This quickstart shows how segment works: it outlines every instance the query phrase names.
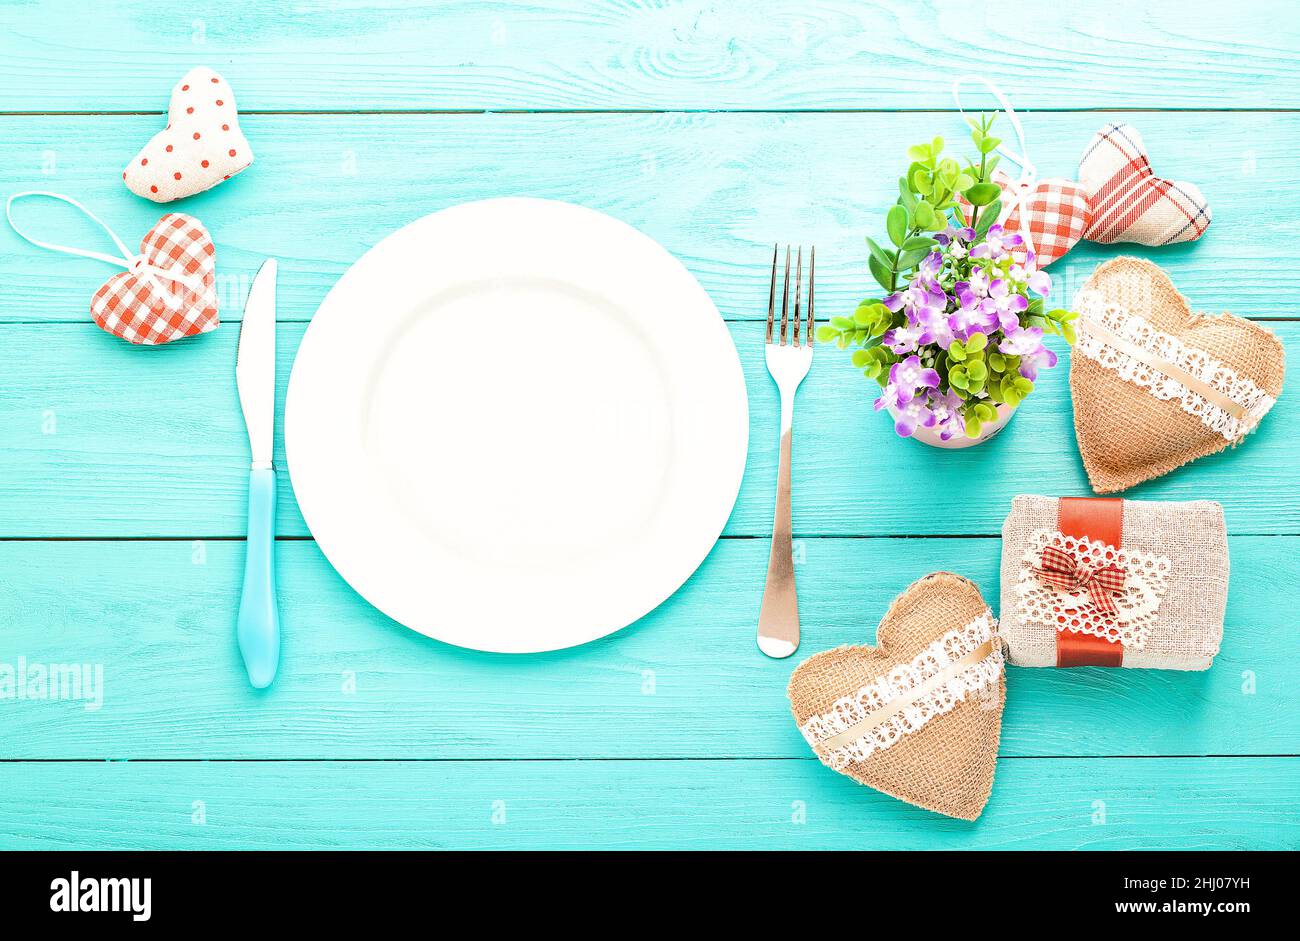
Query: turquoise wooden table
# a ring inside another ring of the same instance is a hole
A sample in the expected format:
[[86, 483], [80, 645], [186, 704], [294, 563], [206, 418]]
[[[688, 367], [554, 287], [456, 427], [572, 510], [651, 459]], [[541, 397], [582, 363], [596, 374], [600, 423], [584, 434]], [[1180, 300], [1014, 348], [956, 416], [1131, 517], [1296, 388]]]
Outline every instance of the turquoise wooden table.
[[[35, 249], [0, 231], [0, 664], [88, 664], [102, 673], [102, 702], [0, 698], [0, 847], [98, 847], [1293, 848], [1300, 844], [1299, 483], [1294, 381], [1258, 432], [1237, 447], [1131, 491], [1133, 498], [1222, 500], [1230, 529], [1232, 579], [1223, 649], [1210, 672], [1012, 670], [994, 796], [976, 824], [945, 819], [862, 788], [814, 761], [789, 716], [784, 687], [795, 661], [768, 661], [754, 647], [775, 483], [777, 400], [760, 355], [770, 246], [776, 239], [818, 244], [819, 312], [844, 312], [870, 291], [863, 235], [879, 231], [908, 143], [963, 134], [947, 88], [955, 73], [983, 73], [1024, 109], [1029, 150], [1042, 175], [1071, 175], [1088, 136], [1116, 117], [1138, 124], [1159, 174], [1198, 182], [1214, 206], [1214, 225], [1199, 243], [1150, 252], [1198, 308], [1263, 320], [1300, 357], [1295, 191], [1300, 179], [1300, 29], [1282, 2], [1193, 3], [971, 4], [669, 0], [395, 3], [369, 8], [195, 0], [179, 14], [136, 0], [111, 4], [11, 3], [0, 6], [0, 193], [46, 188], [79, 197], [133, 242], [161, 212], [122, 187], [120, 169], [161, 123], [169, 87], [192, 65], [210, 64], [233, 84], [258, 161], [246, 174], [184, 204], [216, 237], [225, 325], [212, 334], [156, 350], [130, 347], [89, 323], [87, 301], [108, 267]], [[742, 491], [722, 540], [685, 588], [642, 621], [596, 644], [538, 657], [487, 656], [438, 644], [385, 619], [358, 597], [324, 560], [301, 519], [277, 439], [283, 655], [280, 679], [266, 692], [248, 688], [233, 637], [242, 562], [248, 450], [232, 376], [240, 310], [250, 277], [265, 256], [280, 258], [279, 395], [305, 327], [328, 288], [365, 249], [404, 222], [463, 200], [524, 193], [590, 205], [643, 229], [683, 260], [723, 311], [744, 365], [751, 403], [751, 448]], [[824, 348], [800, 393], [793, 467], [804, 654], [872, 637], [886, 603], [916, 577], [940, 567], [970, 576], [995, 600], [1001, 524], [1014, 493], [1088, 494], [1073, 437], [1065, 367], [1050, 373], [1005, 433], [978, 449], [946, 454], [895, 438], [846, 356]], [[95, 230], [56, 208], [30, 206], [22, 219], [66, 241], [97, 245]], [[1056, 267], [1068, 296], [1112, 249], [1082, 246]], [[893, 499], [898, 488], [939, 499]]]

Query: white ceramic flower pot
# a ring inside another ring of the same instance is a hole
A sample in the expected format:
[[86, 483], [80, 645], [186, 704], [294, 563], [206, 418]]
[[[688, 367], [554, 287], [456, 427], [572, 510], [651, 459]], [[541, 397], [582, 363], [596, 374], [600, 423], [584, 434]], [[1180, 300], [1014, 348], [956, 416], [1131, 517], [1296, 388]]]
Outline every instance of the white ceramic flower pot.
[[[934, 447], [945, 449], [962, 449], [972, 447], [990, 439], [1001, 431], [1008, 423], [1016, 411], [1016, 406], [1002, 404], [997, 406], [998, 418], [993, 423], [983, 423], [979, 437], [973, 438], [962, 435], [955, 436], [946, 441], [941, 440], [937, 429], [933, 428], [918, 427], [911, 437], [915, 440]], [[897, 418], [895, 410], [891, 407], [887, 409], [893, 417]]]

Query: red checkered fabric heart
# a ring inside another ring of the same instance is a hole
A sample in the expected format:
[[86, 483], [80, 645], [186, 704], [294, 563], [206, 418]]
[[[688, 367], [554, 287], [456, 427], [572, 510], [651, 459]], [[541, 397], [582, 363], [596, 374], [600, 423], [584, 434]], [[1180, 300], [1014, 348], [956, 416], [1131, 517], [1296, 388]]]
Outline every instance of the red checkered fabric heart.
[[1211, 222], [1210, 208], [1200, 190], [1190, 183], [1160, 179], [1152, 171], [1142, 138], [1133, 126], [1126, 124], [1108, 124], [1096, 134], [1085, 151], [1080, 164], [1080, 181], [1089, 194], [1090, 218], [1084, 237], [1099, 243], [1132, 242], [1153, 246], [1165, 245], [1199, 238]]
[[[1065, 254], [1083, 237], [1090, 217], [1086, 190], [1080, 183], [1054, 178], [1028, 184], [1022, 196], [1029, 232], [1040, 266], [1048, 264]], [[999, 221], [1008, 231], [1020, 231], [1022, 226], [1020, 207], [1013, 190], [1018, 184], [1001, 171], [996, 171], [993, 180], [1003, 188], [1002, 206]]]
[[131, 268], [114, 276], [102, 285], [92, 298], [90, 308], [96, 323], [105, 330], [134, 344], [155, 345], [211, 331], [219, 325], [218, 308], [215, 287], [215, 249], [210, 234], [199, 221], [185, 214], [168, 213], [142, 239], [140, 255], [133, 259]]

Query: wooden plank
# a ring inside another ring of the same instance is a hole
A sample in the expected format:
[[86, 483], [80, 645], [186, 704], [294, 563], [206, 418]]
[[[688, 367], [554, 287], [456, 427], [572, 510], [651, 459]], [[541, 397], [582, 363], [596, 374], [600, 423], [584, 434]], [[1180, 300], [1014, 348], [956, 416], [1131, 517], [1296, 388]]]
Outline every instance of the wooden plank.
[[[90, 325], [11, 325], [0, 326], [7, 369], [0, 404], [0, 537], [243, 536], [245, 524], [248, 452], [233, 376], [237, 331], [230, 328], [164, 348], [132, 348]], [[793, 464], [795, 531], [802, 535], [997, 534], [1015, 493], [1085, 494], [1089, 491], [1074, 442], [1066, 356], [1058, 368], [1040, 378], [1039, 386], [1003, 434], [978, 448], [952, 453], [897, 439], [888, 419], [872, 410], [878, 387], [853, 369], [846, 354], [825, 346], [800, 393]], [[1218, 499], [1225, 505], [1231, 533], [1300, 533], [1300, 446], [1284, 418], [1300, 394], [1292, 385], [1256, 433], [1235, 447], [1132, 490], [1128, 496], [1144, 499]], [[739, 499], [726, 531], [730, 535], [769, 535], [776, 473], [778, 406], [775, 389], [762, 363], [762, 324], [735, 321], [729, 325], [740, 353], [750, 396], [750, 454]], [[281, 535], [307, 535], [283, 456], [282, 412], [276, 422]], [[305, 325], [281, 324], [278, 345], [279, 407]], [[932, 500], [893, 498], [882, 470], [895, 482], [924, 481], [929, 492], [953, 495], [950, 507], [937, 507]], [[1294, 355], [1300, 339], [1300, 322], [1271, 324]]]
[[[954, 114], [732, 114], [622, 115], [508, 115], [252, 116], [246, 124], [258, 161], [237, 179], [175, 206], [204, 220], [217, 242], [222, 317], [238, 320], [250, 278], [267, 254], [280, 257], [280, 318], [306, 322], [345, 268], [390, 231], [425, 214], [466, 200], [520, 194], [575, 201], [607, 212], [644, 230], [683, 260], [729, 319], [764, 319], [770, 245], [777, 239], [818, 245], [818, 295], [824, 315], [846, 312], [873, 291], [863, 236], [882, 233], [883, 210], [894, 200], [907, 144], [944, 133], [963, 154], [964, 126]], [[1153, 251], [1135, 246], [1081, 246], [1056, 265], [1057, 296], [1068, 302], [1099, 260], [1135, 250], [1158, 261], [1199, 309], [1268, 318], [1300, 316], [1269, 274], [1300, 268], [1300, 250], [1277, 214], [1275, 193], [1300, 187], [1300, 114], [1162, 114], [1128, 115], [1143, 132], [1157, 172], [1199, 183], [1211, 202], [1216, 221], [1200, 241]], [[160, 124], [154, 116], [0, 117], [0, 193], [50, 189], [76, 196], [133, 244], [165, 210], [125, 192], [119, 172]], [[106, 264], [36, 249], [0, 225], [0, 320], [86, 322], [90, 294], [113, 271]], [[1074, 176], [1081, 151], [1094, 132], [1116, 114], [1026, 115], [1031, 154], [1043, 176]], [[17, 222], [38, 238], [108, 250], [106, 237], [66, 206], [34, 202], [15, 206]]]
[[145, 0], [92, 5], [62, 1], [0, 6], [0, 110], [161, 110], [170, 85], [196, 62], [214, 65], [233, 83], [244, 108], [288, 110], [419, 109], [758, 109], [948, 107], [951, 76], [979, 72], [1002, 83], [1026, 107], [1294, 107], [1300, 103], [1296, 23], [1278, 3], [1242, 0], [1226, 15], [1218, 5], [1160, 0], [1135, 8], [1121, 0], [1100, 0], [1051, 10], [1025, 0], [1000, 3], [994, 13], [938, 2], [811, 0], [794, 6], [773, 1], [590, 3], [583, 0], [540, 0], [525, 5], [500, 2], [389, 3], [350, 8], [268, 5], [251, 0], [194, 0], [180, 16], [163, 17]]
[[[444, 646], [394, 624], [355, 596], [310, 542], [280, 542], [278, 564], [284, 639], [282, 671], [266, 692], [248, 688], [233, 638], [233, 614], [242, 572], [242, 542], [116, 542], [0, 543], [0, 665], [89, 664], [90, 682], [80, 698], [0, 699], [0, 759], [546, 758], [803, 757], [809, 753], [790, 716], [785, 687], [796, 662], [822, 648], [874, 640], [875, 624], [897, 592], [925, 573], [944, 568], [975, 578], [996, 611], [1000, 542], [995, 539], [803, 539], [798, 550], [804, 641], [802, 655], [780, 663], [760, 656], [753, 639], [768, 549], [762, 539], [724, 540], [683, 590], [635, 626], [580, 649], [536, 656], [487, 655]], [[1282, 614], [1300, 608], [1300, 590], [1290, 577], [1300, 538], [1233, 537], [1232, 578], [1224, 648], [1209, 672], [1010, 669], [1001, 753], [1011, 756], [1295, 754], [1300, 751], [1300, 652]]]
[[1300, 842], [1300, 761], [1292, 759], [1216, 759], [1003, 760], [999, 762], [992, 797], [979, 822], [956, 821], [904, 804], [841, 777], [812, 760], [423, 763], [149, 763], [9, 764], [0, 766], [0, 846], [4, 849], [407, 849], [1067, 849], [1296, 849]]

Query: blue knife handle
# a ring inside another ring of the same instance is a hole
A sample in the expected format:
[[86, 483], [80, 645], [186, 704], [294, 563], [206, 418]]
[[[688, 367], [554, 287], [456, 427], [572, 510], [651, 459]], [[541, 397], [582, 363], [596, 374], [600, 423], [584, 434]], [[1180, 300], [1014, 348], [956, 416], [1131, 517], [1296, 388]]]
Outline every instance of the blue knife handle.
[[280, 646], [280, 634], [274, 575], [275, 471], [270, 468], [255, 468], [250, 472], [246, 559], [243, 587], [237, 622], [237, 638], [251, 685], [256, 688], [266, 688], [274, 679], [278, 666]]

